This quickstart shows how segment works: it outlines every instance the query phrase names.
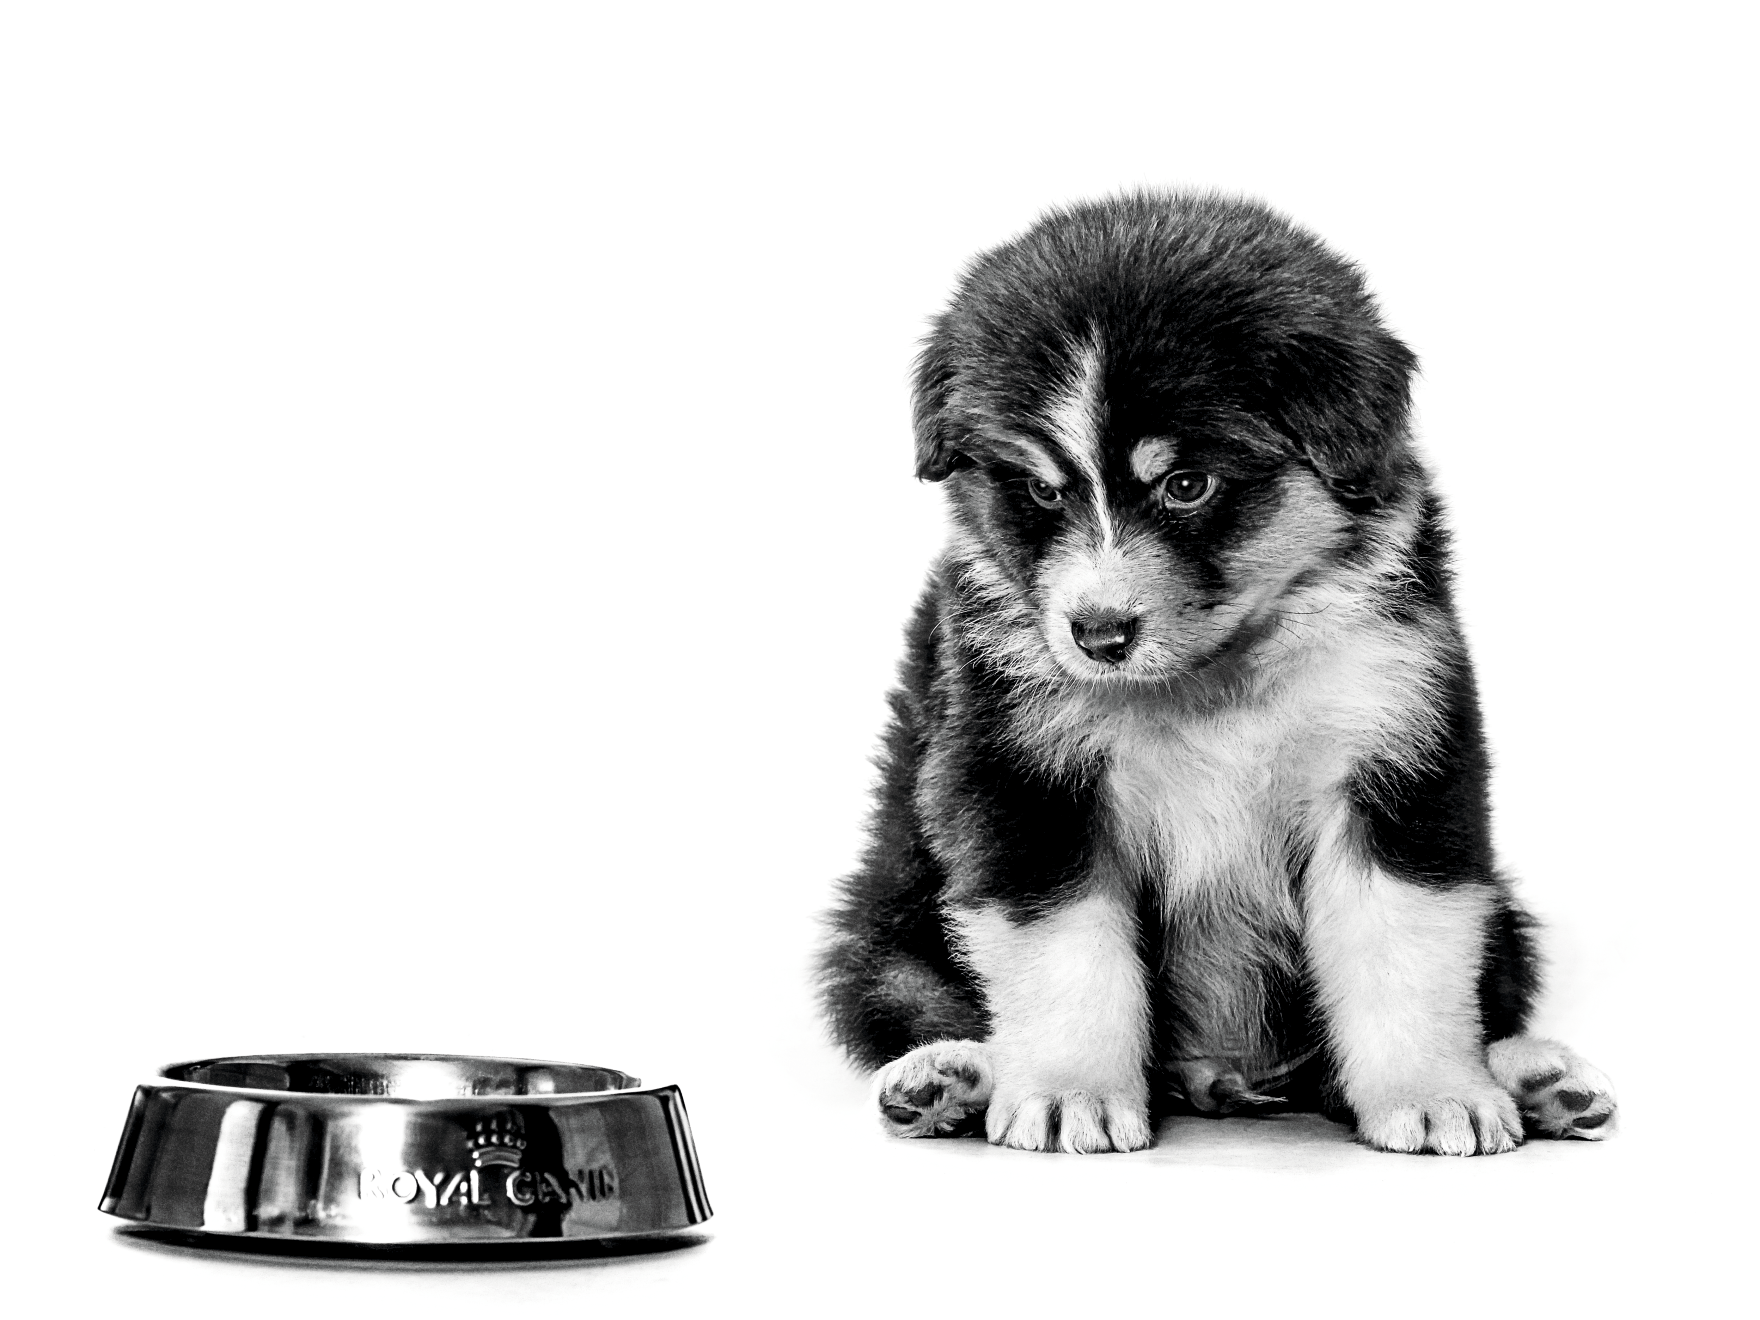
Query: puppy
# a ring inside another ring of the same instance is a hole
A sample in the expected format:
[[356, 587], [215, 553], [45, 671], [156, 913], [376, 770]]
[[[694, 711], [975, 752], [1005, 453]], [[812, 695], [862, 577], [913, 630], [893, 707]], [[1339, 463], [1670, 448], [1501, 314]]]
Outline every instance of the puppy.
[[1601, 1138], [1616, 1108], [1608, 1080], [1562, 1045], [1522, 1034], [1538, 984], [1532, 928], [1492, 858], [1486, 756], [1472, 670], [1452, 602], [1443, 512], [1407, 434], [1412, 354], [1383, 324], [1356, 268], [1263, 205], [1211, 196], [1139, 194], [1061, 210], [974, 263], [929, 336], [914, 379], [917, 475], [945, 485], [953, 531], [911, 624], [867, 852], [835, 903], [819, 969], [829, 1023], [856, 1062], [874, 1070], [882, 1123], [900, 1137], [982, 1130], [993, 1143], [1029, 1150], [1127, 1151], [1149, 1146], [1158, 1110], [1322, 1109], [1380, 1150], [1468, 1155], [1513, 1150], [1525, 1134]]

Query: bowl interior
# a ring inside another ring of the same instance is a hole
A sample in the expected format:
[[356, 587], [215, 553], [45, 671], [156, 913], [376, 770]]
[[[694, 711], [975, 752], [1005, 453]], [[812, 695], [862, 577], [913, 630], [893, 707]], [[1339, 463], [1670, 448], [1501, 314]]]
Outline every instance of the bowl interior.
[[176, 1064], [165, 1068], [162, 1075], [172, 1080], [202, 1084], [289, 1092], [433, 1099], [485, 1096], [530, 1096], [615, 1091], [639, 1086], [639, 1079], [613, 1069], [560, 1063], [480, 1057], [428, 1055], [341, 1054], [238, 1056]]

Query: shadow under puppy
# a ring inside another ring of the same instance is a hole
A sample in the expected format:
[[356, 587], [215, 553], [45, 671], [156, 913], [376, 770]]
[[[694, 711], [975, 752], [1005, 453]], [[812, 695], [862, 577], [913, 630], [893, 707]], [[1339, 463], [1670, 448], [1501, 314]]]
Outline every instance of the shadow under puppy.
[[882, 1122], [901, 1137], [984, 1129], [992, 1142], [1031, 1150], [1130, 1151], [1152, 1142], [1152, 1100], [1217, 1112], [1267, 1104], [1327, 1109], [1378, 1149], [1466, 1154], [1512, 1150], [1525, 1132], [1599, 1138], [1615, 1109], [1607, 1079], [1560, 1044], [1521, 1035], [1538, 983], [1530, 923], [1495, 867], [1488, 824], [1487, 763], [1472, 672], [1452, 603], [1441, 509], [1407, 436], [1411, 352], [1385, 328], [1356, 268], [1262, 205], [1210, 196], [1137, 194], [1057, 212], [973, 264], [933, 329], [916, 371], [917, 473], [946, 485], [954, 529], [912, 622], [867, 852], [835, 904], [819, 971], [833, 1031], [859, 1064], [874, 1069]]

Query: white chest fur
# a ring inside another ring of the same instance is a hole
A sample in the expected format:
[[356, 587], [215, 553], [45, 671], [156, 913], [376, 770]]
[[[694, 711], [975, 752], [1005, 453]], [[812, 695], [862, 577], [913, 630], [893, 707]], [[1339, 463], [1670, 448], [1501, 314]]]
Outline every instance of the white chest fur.
[[1103, 759], [1105, 792], [1115, 840], [1130, 858], [1144, 866], [1172, 904], [1218, 886], [1253, 885], [1287, 869], [1287, 857], [1336, 806], [1356, 764], [1392, 742], [1408, 741], [1414, 713], [1425, 708], [1409, 648], [1391, 648], [1372, 634], [1311, 650], [1257, 676], [1232, 699], [1197, 708], [1153, 701], [1121, 703], [1096, 713], [1084, 742]]
[[1292, 881], [1292, 860], [1306, 853], [1316, 832], [1335, 819], [1354, 768], [1368, 755], [1414, 744], [1426, 710], [1423, 663], [1410, 644], [1372, 632], [1295, 653], [1229, 699], [1198, 708], [1170, 701], [1093, 702], [1068, 732], [1104, 765], [1103, 790], [1114, 854], [1159, 900], [1165, 931], [1161, 975], [1175, 1011], [1172, 1045], [1177, 1055], [1220, 1056], [1268, 1064], [1281, 1044], [1264, 1030], [1269, 986], [1299, 977], [1298, 932], [1302, 924]]
[[1277, 1032], [1267, 1030], [1269, 986], [1299, 975], [1295, 952], [1300, 924], [1289, 861], [1317, 797], [1335, 791], [1336, 773], [1325, 743], [1278, 719], [1275, 710], [1236, 708], [1208, 717], [1170, 723], [1142, 721], [1114, 741], [1108, 757], [1105, 783], [1113, 842], [1158, 901], [1163, 924], [1160, 966], [1154, 969], [1172, 1016], [1171, 1043], [1174, 1060], [1202, 1057], [1230, 1060], [1250, 1073], [1270, 1069], [1281, 1050]]

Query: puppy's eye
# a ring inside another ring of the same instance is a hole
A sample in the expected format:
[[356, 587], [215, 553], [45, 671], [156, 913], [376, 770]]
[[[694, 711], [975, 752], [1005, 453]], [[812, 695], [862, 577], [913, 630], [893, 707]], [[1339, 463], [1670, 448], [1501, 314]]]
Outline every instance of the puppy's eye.
[[1181, 513], [1193, 511], [1209, 500], [1219, 489], [1221, 482], [1210, 473], [1189, 470], [1172, 473], [1162, 483], [1161, 492], [1163, 503], [1172, 511]]
[[1060, 507], [1063, 500], [1063, 491], [1036, 477], [1030, 477], [1027, 484], [1029, 492], [1036, 503], [1045, 508], [1050, 509]]

